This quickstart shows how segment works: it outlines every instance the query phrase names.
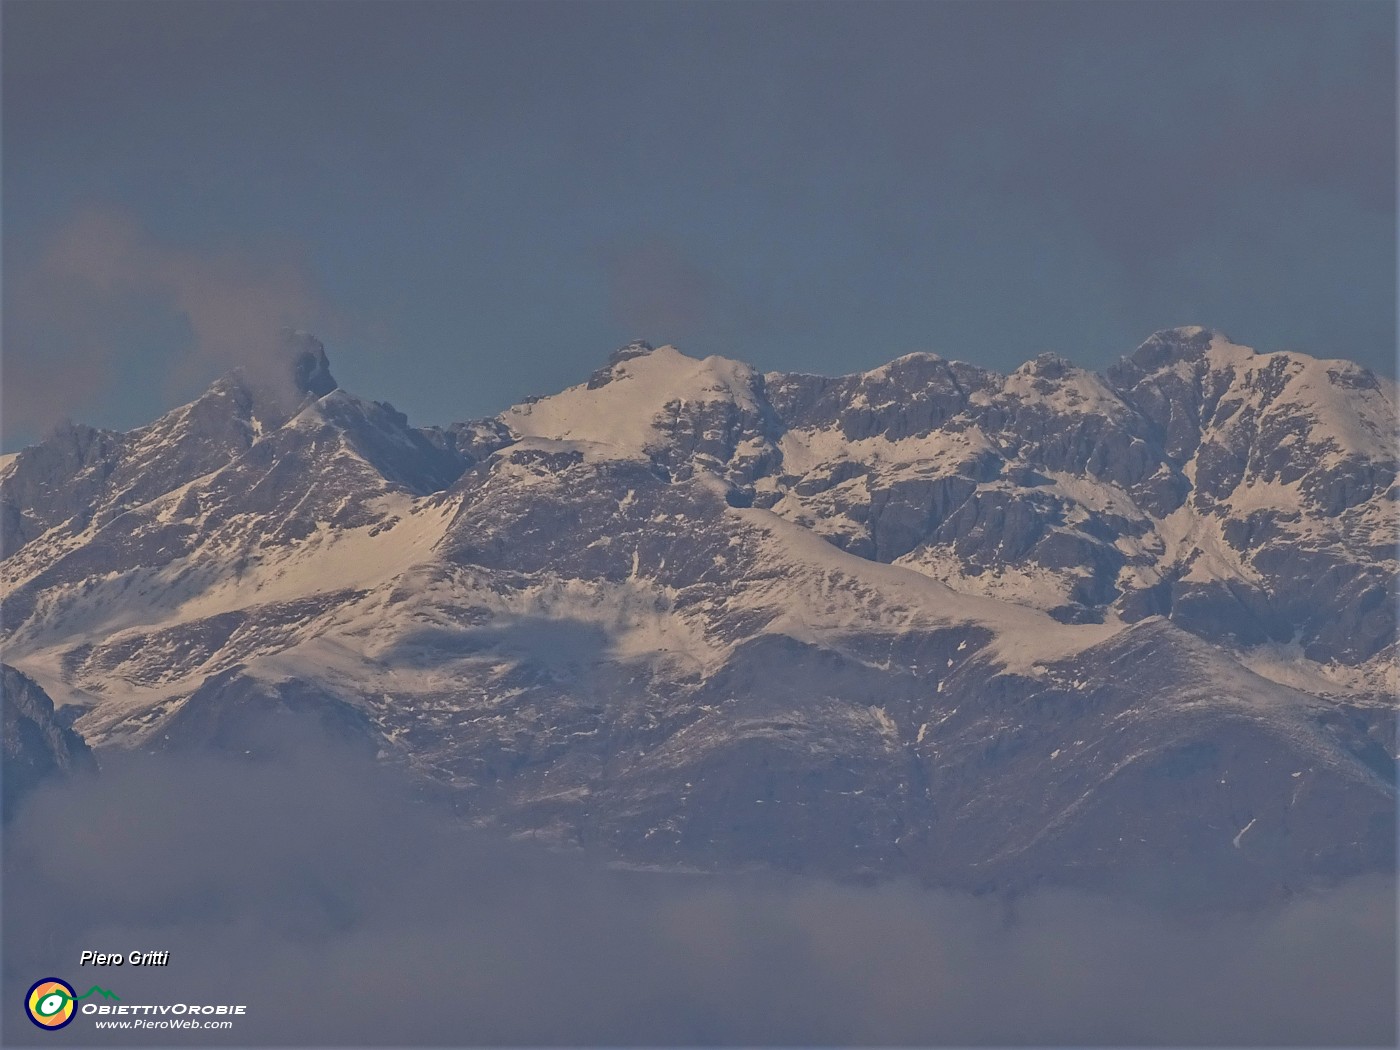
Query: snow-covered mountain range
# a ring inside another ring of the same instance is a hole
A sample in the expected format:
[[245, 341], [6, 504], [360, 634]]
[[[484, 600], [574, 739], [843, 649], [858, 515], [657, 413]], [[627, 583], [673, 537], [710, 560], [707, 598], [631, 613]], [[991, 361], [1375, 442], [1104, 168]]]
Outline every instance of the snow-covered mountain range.
[[289, 340], [290, 394], [256, 388], [236, 372], [150, 425], [122, 434], [70, 424], [0, 463], [4, 659], [35, 680], [96, 749], [213, 746], [242, 752], [275, 745], [277, 719], [297, 713], [435, 784], [473, 822], [650, 866], [704, 868], [766, 865], [846, 876], [904, 875], [962, 887], [1200, 879], [1252, 897], [1394, 865], [1397, 519], [1396, 388], [1355, 364], [1292, 353], [1258, 354], [1206, 329], [1164, 330], [1101, 375], [1045, 354], [1008, 375], [922, 353], [843, 378], [759, 372], [741, 362], [632, 343], [580, 385], [477, 422], [418, 429], [392, 407], [339, 389], [320, 343], [303, 335]]

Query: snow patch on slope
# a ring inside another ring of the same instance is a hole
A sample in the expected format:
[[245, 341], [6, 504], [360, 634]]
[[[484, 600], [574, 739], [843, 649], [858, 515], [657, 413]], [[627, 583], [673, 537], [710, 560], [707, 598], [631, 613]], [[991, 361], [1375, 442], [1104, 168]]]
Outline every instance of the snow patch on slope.
[[6, 644], [15, 658], [37, 656], [44, 650], [120, 640], [124, 631], [163, 629], [217, 614], [324, 593], [369, 589], [390, 580], [428, 556], [443, 533], [455, 507], [391, 494], [376, 501], [386, 517], [377, 525], [338, 531], [323, 525], [295, 547], [269, 549], [247, 557], [236, 546], [208, 547], [159, 567], [146, 567], [75, 582], [56, 595], [45, 595], [35, 613]]
[[1074, 366], [1047, 370], [1041, 359], [1024, 364], [1007, 377], [1002, 388], [1004, 395], [1042, 406], [1057, 414], [1119, 416], [1126, 415], [1128, 410], [1118, 395], [1096, 374]]
[[1036, 665], [1063, 659], [1112, 637], [1125, 626], [1113, 617], [1101, 625], [1066, 625], [1035, 609], [982, 596], [963, 594], [910, 568], [867, 561], [836, 548], [813, 533], [767, 510], [731, 508], [727, 511], [767, 536], [762, 546], [763, 558], [773, 571], [762, 573], [763, 582], [752, 588], [768, 607], [777, 607], [781, 614], [766, 626], [765, 633], [779, 633], [816, 644], [828, 644], [850, 632], [853, 626], [915, 630], [962, 624], [982, 624], [998, 635], [985, 652], [1007, 669], [1032, 673]]
[[1308, 659], [1297, 641], [1285, 644], [1266, 643], [1236, 653], [1234, 658], [1257, 675], [1283, 685], [1317, 695], [1337, 693], [1372, 693], [1388, 697], [1400, 696], [1400, 669], [1393, 659], [1382, 658], [1359, 666], [1350, 666], [1334, 662], [1323, 663]]
[[995, 566], [976, 573], [969, 572], [966, 564], [949, 546], [926, 544], [895, 560], [894, 564], [907, 568], [944, 583], [958, 592], [1006, 601], [1046, 611], [1069, 603], [1074, 580], [1062, 572], [1050, 570], [1029, 562], [1016, 565]]
[[320, 522], [315, 533], [299, 544], [292, 553], [258, 560], [247, 568], [240, 579], [228, 579], [180, 605], [176, 614], [181, 621], [251, 605], [349, 589], [368, 589], [389, 581], [426, 558], [443, 535], [456, 507], [449, 501], [417, 500], [394, 493], [375, 499], [374, 505], [384, 516], [378, 525], [337, 531]]
[[961, 430], [935, 430], [925, 435], [894, 440], [882, 435], [856, 440], [848, 439], [839, 428], [788, 430], [782, 436], [780, 445], [785, 472], [795, 475], [805, 475], [822, 467], [845, 461], [867, 464], [876, 467], [917, 467], [923, 472], [934, 474], [954, 473], [960, 465], [995, 447], [978, 426], [970, 426]]

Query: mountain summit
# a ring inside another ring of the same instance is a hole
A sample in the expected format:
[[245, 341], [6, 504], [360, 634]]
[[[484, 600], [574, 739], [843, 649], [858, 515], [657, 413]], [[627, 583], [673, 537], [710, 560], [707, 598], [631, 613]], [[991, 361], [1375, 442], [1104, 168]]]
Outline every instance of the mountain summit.
[[308, 396], [321, 398], [339, 386], [330, 372], [329, 362], [322, 343], [307, 333], [288, 330], [284, 335], [292, 363], [293, 380], [298, 392]]
[[1161, 331], [1101, 375], [1046, 354], [1007, 375], [923, 353], [840, 378], [757, 371], [742, 362], [632, 342], [583, 384], [485, 419], [429, 429], [335, 386], [321, 344], [306, 340], [295, 357], [301, 402], [282, 416], [259, 412], [256, 391], [228, 376], [196, 401], [126, 435], [72, 426], [0, 466], [5, 659], [44, 688], [96, 748], [237, 747], [282, 712], [299, 711], [455, 794], [474, 822], [651, 865], [715, 868], [755, 864], [857, 877], [901, 875], [974, 888], [1180, 879], [1253, 900], [1393, 864], [1396, 557], [1395, 387], [1347, 361], [1254, 352], [1204, 328]]

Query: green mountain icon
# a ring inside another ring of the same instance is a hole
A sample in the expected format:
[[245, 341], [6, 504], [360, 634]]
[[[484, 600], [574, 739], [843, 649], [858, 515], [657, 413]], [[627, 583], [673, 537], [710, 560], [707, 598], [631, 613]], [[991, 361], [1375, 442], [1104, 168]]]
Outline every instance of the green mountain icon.
[[97, 993], [105, 999], [120, 1001], [119, 997], [112, 991], [94, 985], [86, 992], [80, 995], [74, 997], [75, 1001], [85, 998], [95, 993]]

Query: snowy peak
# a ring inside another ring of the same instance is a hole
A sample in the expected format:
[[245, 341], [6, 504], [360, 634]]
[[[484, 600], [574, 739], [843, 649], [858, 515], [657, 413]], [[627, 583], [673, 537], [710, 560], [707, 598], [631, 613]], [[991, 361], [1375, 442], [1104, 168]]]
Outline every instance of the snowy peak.
[[1221, 341], [1228, 344], [1228, 339], [1221, 333], [1198, 326], [1186, 326], [1160, 330], [1152, 335], [1124, 360], [1143, 372], [1151, 372], [1181, 363], [1200, 360], [1211, 348], [1213, 342]]
[[1122, 416], [1128, 410], [1116, 392], [1097, 374], [1075, 366], [1060, 355], [1045, 353], [1022, 365], [1007, 378], [1002, 388], [1003, 395], [1024, 402], [1035, 402], [1048, 411], [1084, 415]]
[[640, 340], [635, 340], [617, 349], [609, 356], [608, 365], [613, 365], [637, 357], [644, 356], [653, 352], [656, 348], [648, 342]]
[[1047, 352], [1041, 354], [1017, 368], [1013, 374], [1037, 377], [1049, 381], [1062, 379], [1078, 370], [1069, 360], [1059, 355]]
[[255, 739], [267, 713], [295, 707], [454, 794], [473, 821], [547, 841], [609, 849], [630, 862], [669, 865], [776, 864], [844, 876], [899, 875], [981, 887], [1049, 876], [1073, 882], [1138, 867], [1157, 876], [1201, 857], [1241, 885], [1280, 889], [1393, 864], [1393, 671], [1396, 579], [1393, 465], [1379, 458], [1395, 399], [1361, 368], [1294, 355], [1258, 355], [1201, 329], [1159, 333], [1109, 381], [1046, 355], [1006, 376], [921, 353], [854, 376], [760, 375], [736, 361], [629, 343], [590, 381], [485, 421], [419, 430], [391, 406], [338, 390], [314, 344], [298, 350], [296, 406], [281, 421], [259, 410], [259, 390], [246, 374], [128, 435], [71, 427], [0, 471], [0, 512], [22, 544], [0, 562], [6, 658], [52, 695], [96, 746], [154, 748]]
[[770, 373], [765, 376], [765, 389], [775, 412], [789, 430], [833, 433], [850, 442], [875, 438], [895, 442], [912, 437], [922, 437], [941, 427], [962, 425], [973, 401], [987, 398], [999, 388], [1001, 376], [976, 366], [947, 360], [933, 354], [915, 352], [868, 371], [837, 377], [790, 373]]
[[1290, 431], [1277, 439], [1285, 445], [1298, 442], [1317, 448], [1321, 461], [1336, 456], [1349, 456], [1380, 461], [1395, 460], [1396, 412], [1392, 394], [1369, 371], [1345, 360], [1321, 360], [1296, 353], [1259, 354], [1235, 369], [1233, 382], [1217, 407], [1216, 418], [1222, 424], [1256, 421], [1262, 427], [1274, 421], [1284, 422]]
[[299, 431], [336, 449], [335, 455], [349, 456], [372, 469], [377, 481], [404, 488], [416, 495], [426, 495], [449, 487], [474, 459], [439, 431], [426, 431], [410, 426], [407, 416], [386, 402], [367, 401], [338, 387], [308, 405], [281, 432]]
[[713, 414], [756, 419], [760, 413], [762, 380], [750, 366], [723, 357], [692, 358], [669, 344], [652, 349], [646, 343], [634, 343], [613, 354], [610, 364], [587, 382], [556, 395], [515, 406], [498, 417], [516, 437], [585, 443], [609, 448], [620, 458], [648, 458], [680, 429], [686, 429], [685, 420]]
[[1346, 458], [1386, 463], [1395, 462], [1397, 423], [1394, 383], [1383, 382], [1365, 368], [1343, 359], [1322, 359], [1294, 351], [1260, 353], [1209, 330], [1192, 328], [1158, 333], [1108, 371], [1108, 378], [1117, 392], [1165, 430], [1169, 453], [1187, 459], [1196, 441], [1207, 443], [1214, 437], [1232, 435], [1232, 443], [1265, 444], [1260, 453], [1290, 449], [1300, 468], [1329, 467]]
[[220, 382], [241, 388], [251, 403], [250, 415], [261, 429], [273, 429], [283, 424], [309, 402], [325, 396], [338, 388], [323, 344], [308, 333], [287, 329], [280, 332], [273, 348], [263, 355], [253, 355]]
[[[390, 404], [364, 401], [336, 386], [322, 344], [306, 334], [286, 332], [279, 353], [283, 390], [267, 384], [267, 365], [236, 369], [217, 380], [197, 399], [126, 435], [67, 425], [16, 456], [0, 478], [0, 545], [7, 581], [27, 579], [55, 553], [98, 542], [119, 545], [139, 559], [151, 554], [134, 537], [162, 532], [176, 507], [218, 507], [193, 529], [181, 528], [177, 538], [162, 538], [166, 552], [193, 548], [225, 519], [252, 511], [297, 510], [296, 521], [278, 523], [271, 532], [312, 528], [317, 521], [363, 521], [372, 518], [366, 502], [391, 491], [423, 495], [449, 487], [476, 458], [462, 447], [472, 440], [454, 431], [414, 429]], [[296, 401], [287, 400], [286, 379], [296, 383]]]

